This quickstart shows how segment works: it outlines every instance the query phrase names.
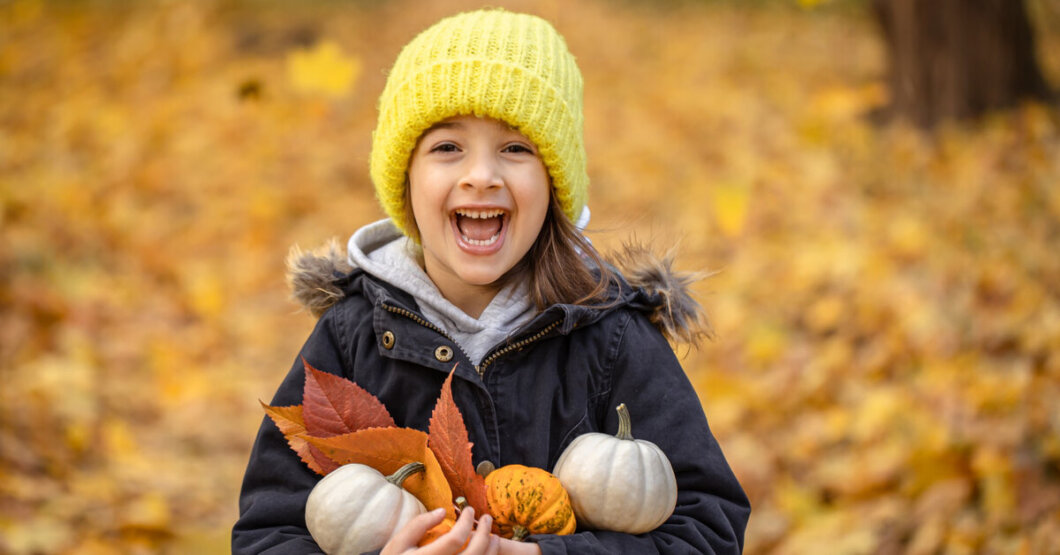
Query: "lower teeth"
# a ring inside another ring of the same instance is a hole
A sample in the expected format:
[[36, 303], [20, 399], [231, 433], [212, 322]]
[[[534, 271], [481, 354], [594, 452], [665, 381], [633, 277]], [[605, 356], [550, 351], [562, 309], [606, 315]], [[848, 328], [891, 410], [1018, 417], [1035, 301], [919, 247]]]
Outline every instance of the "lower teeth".
[[499, 234], [495, 235], [488, 239], [482, 240], [472, 239], [465, 236], [462, 237], [464, 241], [471, 245], [476, 246], [486, 246], [491, 244], [495, 242], [499, 236]]

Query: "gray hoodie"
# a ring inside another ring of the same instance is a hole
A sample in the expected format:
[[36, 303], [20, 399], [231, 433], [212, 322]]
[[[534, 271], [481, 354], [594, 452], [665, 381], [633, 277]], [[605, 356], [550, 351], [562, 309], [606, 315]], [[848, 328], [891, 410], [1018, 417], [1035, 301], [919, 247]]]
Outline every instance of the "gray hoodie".
[[533, 318], [537, 312], [529, 297], [526, 283], [522, 281], [513, 282], [502, 288], [477, 319], [468, 315], [445, 298], [422, 268], [420, 247], [400, 232], [390, 220], [381, 220], [361, 228], [350, 237], [347, 247], [348, 261], [350, 265], [393, 285], [413, 296], [423, 314], [429, 321], [443, 330], [453, 339], [476, 365], [480, 363], [489, 350], [506, 339], [508, 335]]

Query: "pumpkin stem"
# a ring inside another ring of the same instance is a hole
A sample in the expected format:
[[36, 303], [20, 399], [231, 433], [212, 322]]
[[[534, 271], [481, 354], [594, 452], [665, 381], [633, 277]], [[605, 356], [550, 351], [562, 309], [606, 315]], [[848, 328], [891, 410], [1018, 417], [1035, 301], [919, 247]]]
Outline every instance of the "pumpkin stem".
[[517, 524], [513, 526], [513, 533], [512, 540], [517, 541], [522, 541], [530, 533], [527, 529], [521, 525]]
[[617, 439], [630, 440], [634, 439], [631, 432], [631, 422], [628, 410], [623, 402], [615, 408], [619, 416], [619, 427], [616, 435]]
[[425, 470], [425, 466], [420, 462], [410, 462], [400, 468], [394, 473], [386, 478], [388, 482], [398, 487], [402, 487], [403, 482], [413, 474], [420, 472]]

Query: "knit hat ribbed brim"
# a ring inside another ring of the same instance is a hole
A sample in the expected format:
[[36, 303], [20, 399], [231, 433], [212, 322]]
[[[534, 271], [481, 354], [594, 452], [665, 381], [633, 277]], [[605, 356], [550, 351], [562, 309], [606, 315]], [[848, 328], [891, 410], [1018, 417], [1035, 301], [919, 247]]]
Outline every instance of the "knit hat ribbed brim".
[[537, 146], [562, 209], [575, 222], [587, 200], [588, 180], [583, 139], [582, 76], [562, 37], [547, 21], [535, 16], [492, 9], [465, 13], [443, 19], [414, 38], [397, 57], [379, 101], [379, 120], [374, 135], [369, 169], [380, 202], [386, 212], [405, 233], [415, 232], [405, 210], [405, 192], [408, 163], [419, 137], [434, 124], [453, 116], [472, 115], [504, 121], [524, 134]]

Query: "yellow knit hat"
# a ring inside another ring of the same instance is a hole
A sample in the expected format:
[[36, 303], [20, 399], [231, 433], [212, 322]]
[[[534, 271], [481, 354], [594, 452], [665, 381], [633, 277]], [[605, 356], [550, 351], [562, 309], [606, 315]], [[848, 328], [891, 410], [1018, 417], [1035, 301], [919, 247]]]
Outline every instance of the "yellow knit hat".
[[383, 208], [402, 231], [415, 237], [414, 222], [406, 220], [405, 193], [407, 169], [412, 151], [422, 133], [436, 123], [453, 116], [472, 115], [502, 120], [520, 131], [535, 144], [548, 171], [559, 203], [570, 220], [575, 222], [586, 202], [588, 185], [583, 137], [582, 76], [564, 40], [548, 22], [535, 16], [489, 8], [445, 18], [415, 37], [398, 55], [379, 101], [379, 120], [374, 135], [369, 170]]

